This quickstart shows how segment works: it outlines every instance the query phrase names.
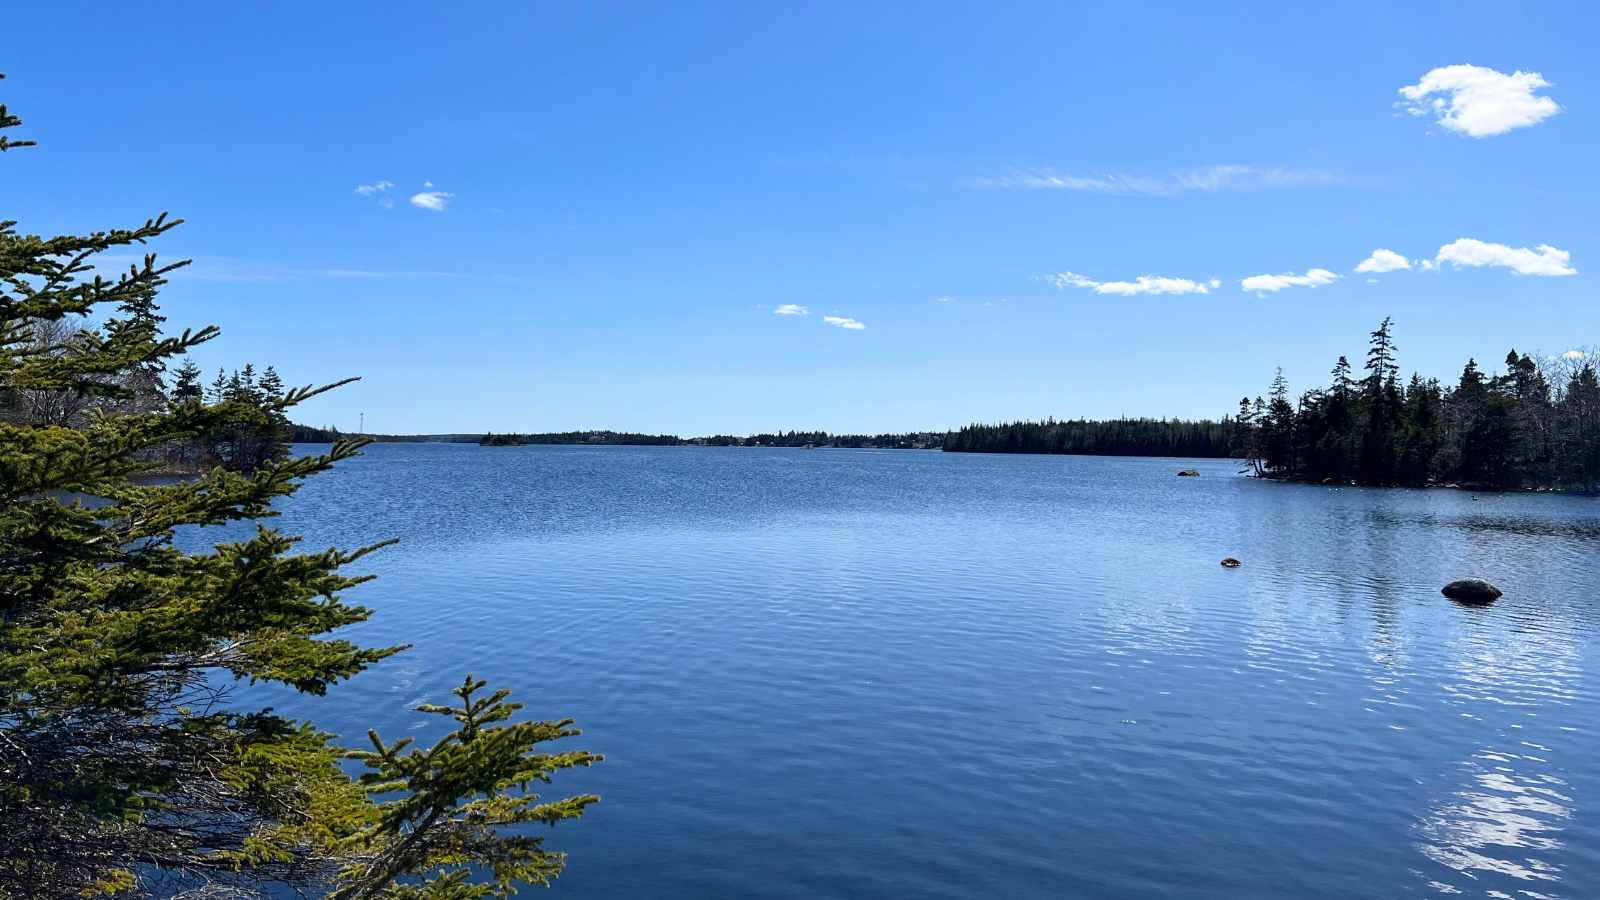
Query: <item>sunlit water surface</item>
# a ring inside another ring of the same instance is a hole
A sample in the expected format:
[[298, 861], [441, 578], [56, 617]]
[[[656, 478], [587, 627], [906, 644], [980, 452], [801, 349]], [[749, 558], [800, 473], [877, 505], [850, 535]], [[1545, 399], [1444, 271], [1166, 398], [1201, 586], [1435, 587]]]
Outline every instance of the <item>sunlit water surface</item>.
[[[882, 451], [377, 445], [284, 503], [280, 525], [315, 548], [401, 538], [361, 567], [381, 577], [348, 595], [377, 613], [352, 636], [370, 644], [416, 644], [319, 700], [269, 691], [266, 700], [361, 743], [366, 727], [427, 738], [440, 731], [409, 706], [445, 699], [467, 670], [514, 689], [536, 717], [574, 717], [605, 764], [562, 777], [549, 793], [599, 792], [604, 800], [582, 820], [549, 831], [549, 846], [571, 853], [556, 891], [567, 896], [778, 897], [1600, 897], [1600, 677], [1595, 673], [1600, 502], [1586, 497], [1291, 486], [1239, 478], [1231, 462], [1001, 456]], [[1443, 582], [1472, 573], [1495, 580], [1506, 596], [1489, 608], [1461, 607], [1438, 594]]]

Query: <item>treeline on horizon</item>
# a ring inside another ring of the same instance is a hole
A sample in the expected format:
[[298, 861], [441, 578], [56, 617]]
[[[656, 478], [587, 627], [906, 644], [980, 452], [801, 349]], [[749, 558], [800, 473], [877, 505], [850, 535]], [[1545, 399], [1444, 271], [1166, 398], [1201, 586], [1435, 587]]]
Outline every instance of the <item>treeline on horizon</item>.
[[[823, 431], [787, 431], [758, 433], [746, 436], [723, 434], [691, 438], [603, 430], [536, 433], [437, 434], [429, 435], [362, 435], [380, 442], [422, 442], [475, 443], [485, 446], [565, 445], [704, 446], [872, 449], [940, 449], [952, 452], [1031, 453], [1193, 457], [1222, 457], [1243, 455], [1242, 447], [1235, 442], [1237, 431], [1230, 417], [1219, 421], [1167, 419], [1074, 420], [971, 425], [952, 432], [933, 431], [868, 434], [834, 434]], [[332, 427], [318, 428], [295, 425], [292, 440], [298, 443], [326, 443], [352, 436]]]
[[1538, 359], [1513, 349], [1505, 359], [1505, 372], [1487, 374], [1470, 358], [1453, 386], [1415, 374], [1402, 384], [1390, 319], [1386, 318], [1370, 336], [1363, 376], [1357, 379], [1346, 356], [1337, 359], [1329, 386], [1311, 389], [1294, 399], [1280, 369], [1266, 397], [1242, 398], [1236, 420], [1239, 442], [1256, 474], [1284, 479], [1374, 485], [1428, 486], [1446, 484], [1483, 489], [1571, 489], [1592, 492], [1600, 485], [1600, 385], [1597, 353], [1576, 351]]
[[804, 447], [928, 449], [938, 449], [944, 437], [941, 432], [865, 435], [835, 435], [820, 431], [789, 431], [753, 434], [745, 437], [727, 434], [692, 438], [684, 438], [674, 435], [656, 435], [600, 430], [533, 434], [491, 433], [471, 439], [484, 446], [505, 446], [571, 444], [598, 445], [671, 446]]
[[1125, 418], [1113, 420], [1054, 420], [969, 425], [946, 436], [943, 449], [950, 452], [978, 452], [1181, 457], [1211, 458], [1235, 455], [1237, 430], [1231, 419], [1225, 417], [1220, 421], [1146, 418]]
[[795, 431], [759, 433], [742, 438], [732, 435], [719, 435], [693, 439], [690, 443], [709, 446], [803, 447], [809, 446], [854, 449], [940, 449], [946, 435], [941, 432], [928, 431], [922, 432], [866, 434], [833, 434], [823, 431]]
[[290, 429], [290, 442], [295, 443], [330, 443], [353, 438], [367, 438], [386, 443], [477, 443], [485, 436], [481, 433], [397, 434], [384, 435], [347, 432], [333, 426], [314, 427], [295, 423]]
[[953, 452], [1069, 453], [1099, 455], [1218, 457], [1243, 454], [1232, 442], [1236, 431], [1230, 418], [1219, 421], [1139, 419], [1020, 422], [998, 425], [972, 425], [953, 432], [926, 431], [901, 433], [847, 434], [800, 430], [758, 433], [745, 436], [722, 434], [690, 438], [604, 430], [537, 433], [469, 433], [398, 435], [344, 433], [334, 427], [292, 426], [293, 443], [328, 443], [357, 435], [383, 443], [474, 443], [485, 446], [574, 445], [683, 446], [878, 449], [940, 449]]
[[654, 435], [603, 430], [524, 434], [510, 433], [487, 433], [476, 442], [484, 446], [508, 446], [576, 444], [649, 446], [675, 446], [683, 443], [682, 439], [674, 435]]

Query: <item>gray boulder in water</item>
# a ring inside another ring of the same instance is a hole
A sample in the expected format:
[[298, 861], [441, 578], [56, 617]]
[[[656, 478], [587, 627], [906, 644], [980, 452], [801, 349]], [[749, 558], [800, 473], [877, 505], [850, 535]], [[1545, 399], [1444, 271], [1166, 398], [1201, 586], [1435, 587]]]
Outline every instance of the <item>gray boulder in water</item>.
[[1198, 471], [1191, 469], [1178, 470], [1177, 475], [1181, 477], [1198, 477], [1200, 473]]
[[1482, 579], [1469, 578], [1454, 581], [1443, 587], [1441, 593], [1448, 598], [1466, 603], [1490, 603], [1502, 596], [1502, 592], [1492, 584]]

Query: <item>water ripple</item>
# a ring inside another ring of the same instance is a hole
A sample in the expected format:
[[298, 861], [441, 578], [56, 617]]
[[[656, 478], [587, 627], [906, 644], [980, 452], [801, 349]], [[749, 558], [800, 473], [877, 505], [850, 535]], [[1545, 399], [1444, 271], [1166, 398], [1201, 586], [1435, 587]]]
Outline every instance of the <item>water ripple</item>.
[[[284, 504], [282, 524], [316, 547], [400, 536], [401, 545], [362, 561], [379, 579], [351, 595], [378, 611], [352, 638], [418, 645], [318, 701], [257, 689], [242, 692], [356, 738], [366, 729], [433, 728], [407, 706], [443, 697], [467, 668], [516, 690], [534, 715], [573, 715], [608, 761], [559, 785], [605, 795], [590, 817], [550, 836], [572, 861], [558, 888], [574, 896], [1214, 897], [1600, 896], [1600, 767], [1592, 748], [1597, 722], [1594, 562], [1600, 555], [1600, 508], [1589, 498], [1288, 486], [1237, 478], [1231, 461], [1194, 461], [1200, 479], [1174, 478], [1174, 461], [779, 450], [380, 445]], [[1506, 596], [1489, 608], [1463, 608], [1439, 596], [1439, 585], [1468, 573], [1492, 577]]]

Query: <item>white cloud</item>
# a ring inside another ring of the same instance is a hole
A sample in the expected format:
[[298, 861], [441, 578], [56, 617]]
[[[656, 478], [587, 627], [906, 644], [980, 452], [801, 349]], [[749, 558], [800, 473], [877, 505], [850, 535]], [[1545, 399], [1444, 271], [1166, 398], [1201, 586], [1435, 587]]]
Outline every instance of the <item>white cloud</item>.
[[1583, 351], [1577, 350], [1570, 350], [1562, 354], [1562, 358], [1568, 360], [1579, 360], [1584, 359], [1586, 355]]
[[866, 326], [858, 320], [852, 318], [830, 315], [825, 315], [822, 320], [829, 325], [849, 330], [864, 330]]
[[1489, 243], [1474, 239], [1462, 238], [1441, 247], [1435, 261], [1441, 265], [1447, 262], [1460, 266], [1482, 267], [1487, 266], [1505, 267], [1520, 275], [1547, 276], [1568, 276], [1578, 274], [1569, 264], [1571, 253], [1548, 245], [1540, 245], [1535, 248], [1513, 248], [1505, 244]]
[[358, 185], [355, 189], [355, 193], [364, 196], [371, 196], [387, 192], [395, 186], [393, 182], [385, 180], [381, 180], [371, 184], [364, 184]]
[[1065, 272], [1055, 276], [1053, 282], [1058, 289], [1071, 287], [1091, 290], [1098, 294], [1125, 296], [1145, 294], [1206, 294], [1222, 285], [1219, 279], [1213, 279], [1203, 282], [1189, 279], [1142, 275], [1133, 281], [1100, 282], [1074, 272]]
[[971, 186], [981, 188], [1054, 190], [1122, 195], [1169, 196], [1190, 192], [1211, 193], [1227, 190], [1256, 190], [1332, 183], [1339, 180], [1330, 173], [1277, 167], [1266, 168], [1244, 165], [1219, 165], [1176, 172], [1163, 177], [1111, 173], [1091, 175], [1061, 174], [1047, 171], [1021, 172], [1008, 176], [978, 178], [970, 181]]
[[803, 316], [808, 315], [810, 311], [807, 307], [801, 305], [790, 303], [778, 305], [773, 311], [774, 315], [787, 316]]
[[1307, 287], [1314, 288], [1333, 283], [1339, 276], [1335, 273], [1323, 268], [1312, 268], [1303, 275], [1296, 275], [1292, 273], [1256, 275], [1242, 279], [1241, 288], [1246, 291], [1260, 293], [1276, 292], [1291, 287]]
[[946, 296], [942, 296], [934, 298], [934, 302], [941, 303], [948, 303], [953, 302], [953, 298]]
[[1551, 86], [1539, 73], [1517, 71], [1509, 75], [1486, 67], [1458, 64], [1431, 69], [1417, 84], [1401, 87], [1398, 92], [1406, 99], [1398, 104], [1413, 116], [1433, 115], [1442, 127], [1476, 138], [1498, 135], [1518, 128], [1532, 126], [1560, 112], [1561, 108], [1552, 98], [1535, 95], [1535, 90]]
[[428, 191], [415, 194], [410, 197], [410, 202], [413, 206], [437, 212], [443, 212], [454, 195], [452, 193], [439, 191]]
[[1382, 247], [1373, 251], [1370, 256], [1356, 266], [1355, 271], [1359, 273], [1386, 273], [1399, 270], [1411, 270], [1412, 262], [1404, 256], [1394, 251]]
[[1434, 271], [1437, 267], [1434, 261], [1429, 259], [1424, 259], [1419, 261], [1418, 265], [1421, 270], [1428, 271]]

